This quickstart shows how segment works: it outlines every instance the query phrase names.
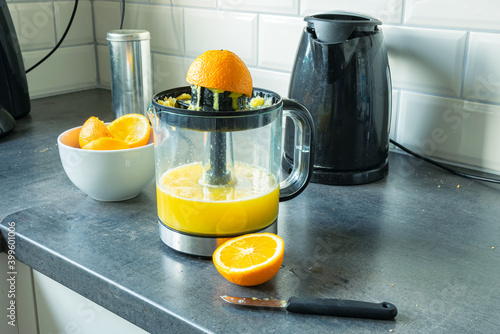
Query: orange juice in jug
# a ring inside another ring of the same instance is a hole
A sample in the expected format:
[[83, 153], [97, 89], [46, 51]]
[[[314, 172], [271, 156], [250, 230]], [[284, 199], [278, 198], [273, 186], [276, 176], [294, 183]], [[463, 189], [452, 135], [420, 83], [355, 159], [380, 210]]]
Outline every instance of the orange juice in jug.
[[201, 163], [188, 164], [166, 171], [157, 182], [157, 195], [158, 215], [162, 223], [175, 230], [186, 233], [202, 236], [228, 236], [256, 231], [267, 227], [277, 219], [279, 198], [279, 186], [276, 178], [264, 168], [237, 162], [235, 166], [235, 182], [229, 185], [219, 186], [207, 185], [200, 181], [202, 177], [203, 168]]

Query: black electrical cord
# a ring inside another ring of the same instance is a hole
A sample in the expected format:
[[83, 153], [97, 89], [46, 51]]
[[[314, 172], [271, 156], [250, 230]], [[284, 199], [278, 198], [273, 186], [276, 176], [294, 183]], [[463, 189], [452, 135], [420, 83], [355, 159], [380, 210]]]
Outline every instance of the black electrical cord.
[[125, 12], [125, 2], [127, 1], [123, 0], [122, 1], [122, 9], [121, 16], [120, 29], [120, 31], [123, 27]]
[[57, 50], [64, 40], [67, 34], [68, 33], [73, 21], [77, 10], [78, 4], [78, 0], [75, 0], [75, 3], [71, 17], [65, 31], [62, 36], [61, 38], [54, 48], [43, 58], [34, 65], [27, 70], [26, 69], [26, 73], [28, 73], [35, 68], [45, 61], [48, 58]]
[[445, 165], [435, 161], [425, 156], [419, 154], [409, 149], [395, 141], [390, 138], [390, 142], [405, 152], [417, 158], [434, 165], [447, 171], [453, 174], [463, 177], [476, 180], [494, 183], [500, 184], [500, 180], [498, 179], [488, 178], [469, 174], [458, 171], [448, 167]]

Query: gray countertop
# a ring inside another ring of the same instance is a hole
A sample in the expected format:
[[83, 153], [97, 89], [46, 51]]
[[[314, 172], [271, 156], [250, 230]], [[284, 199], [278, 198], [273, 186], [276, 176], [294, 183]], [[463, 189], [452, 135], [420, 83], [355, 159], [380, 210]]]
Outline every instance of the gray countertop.
[[[496, 333], [500, 327], [500, 222], [499, 187], [454, 176], [405, 155], [390, 153], [390, 173], [384, 180], [361, 186], [341, 187], [312, 184], [297, 198], [280, 204], [278, 232], [285, 241], [285, 255], [282, 268], [273, 279], [257, 287], [240, 287], [225, 280], [216, 270], [211, 261], [177, 253], [163, 244], [158, 235], [155, 189], [153, 182], [137, 197], [128, 201], [108, 203], [93, 200], [78, 190], [65, 175], [59, 158], [56, 138], [66, 129], [81, 125], [91, 114], [109, 122], [112, 118], [110, 91], [96, 89], [32, 101], [32, 113], [18, 121], [14, 133], [0, 139], [0, 191], [1, 247], [5, 252], [8, 222], [15, 222], [17, 259], [151, 333], [227, 332], [344, 333], [394, 333], [458, 333], [463, 332]], [[256, 308], [239, 308], [222, 302], [219, 296], [227, 295], [285, 298], [290, 296], [339, 298], [378, 302], [393, 302], [398, 308], [396, 320], [388, 321], [302, 315]]]

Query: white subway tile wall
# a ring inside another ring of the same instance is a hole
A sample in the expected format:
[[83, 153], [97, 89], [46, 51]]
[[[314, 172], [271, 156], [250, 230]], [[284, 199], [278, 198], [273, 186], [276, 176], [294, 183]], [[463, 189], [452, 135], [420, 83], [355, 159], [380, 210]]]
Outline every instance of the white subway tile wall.
[[100, 86], [108, 88], [112, 87], [111, 86], [111, 67], [109, 55], [109, 50], [108, 45], [97, 45], [96, 50], [97, 48], [97, 71], [99, 76], [99, 80]]
[[185, 24], [184, 27], [184, 34], [186, 46], [186, 56], [194, 58], [205, 51], [212, 49], [227, 49], [231, 50], [240, 56], [245, 61], [248, 66], [257, 66], [257, 32], [258, 14], [254, 13], [233, 12], [217, 10], [195, 9], [184, 9]]
[[468, 53], [468, 60], [466, 67], [464, 82], [464, 98], [467, 99], [500, 104], [500, 68], [499, 64], [500, 46], [500, 34], [476, 32], [471, 32]]
[[430, 1], [414, 0], [405, 0], [405, 23], [411, 25], [418, 25], [450, 28], [451, 27], [467, 30], [472, 29], [483, 29], [500, 30], [500, 13], [498, 1], [492, 0], [434, 0]]
[[238, 11], [261, 12], [280, 14], [280, 15], [287, 14], [296, 15], [298, 11], [299, 5], [299, 0], [275, 0], [271, 1], [267, 0], [218, 0], [218, 5], [220, 9], [231, 11]]
[[398, 88], [451, 96], [460, 97], [462, 79], [467, 33], [463, 31], [436, 29], [418, 29], [396, 26], [387, 26], [382, 29], [387, 43], [393, 86]]
[[15, 26], [21, 50], [24, 52], [38, 49], [55, 47], [56, 42], [54, 16], [52, 3], [36, 2], [38, 3], [21, 3], [9, 5], [12, 19]]
[[[40, 67], [33, 70], [27, 75], [29, 89], [32, 96], [45, 96], [60, 92], [74, 91], [97, 86], [97, 81], [95, 47], [94, 45], [82, 45], [71, 47], [62, 47], [44, 62]], [[37, 51], [32, 51], [23, 55], [24, 61], [26, 68], [30, 67], [47, 54], [47, 50], [41, 50]]]
[[155, 74], [153, 80], [154, 87], [156, 87], [155, 92], [157, 92], [168, 89], [183, 86], [187, 86], [188, 84], [185, 80], [186, 74], [192, 60], [184, 57], [173, 56], [169, 56], [161, 54], [153, 54], [153, 66]]
[[[94, 37], [92, 25], [89, 25], [88, 19], [92, 17], [92, 9], [90, 1], [81, 1], [78, 5], [77, 11], [73, 22], [71, 28], [66, 36], [62, 45], [66, 46], [84, 44], [94, 44]], [[74, 1], [63, 1], [61, 2], [54, 2], [54, 6], [56, 29], [56, 37], [57, 41], [62, 37], [66, 29], [74, 8]]]
[[[383, 20], [382, 28], [388, 48], [393, 83], [391, 137], [421, 153], [447, 161], [500, 171], [500, 67], [497, 60], [500, 53], [500, 2], [488, 0], [364, 0], [360, 1], [334, 0], [127, 0], [124, 27], [150, 30], [152, 38], [151, 42], [155, 91], [186, 85], [185, 72], [194, 58], [207, 49], [229, 49], [237, 53], [249, 66], [256, 87], [269, 88], [286, 97], [290, 73], [301, 33], [305, 24], [303, 17], [313, 13], [337, 10], [364, 13]], [[28, 74], [30, 93], [33, 98], [86, 88], [97, 87], [110, 88], [110, 70], [106, 33], [120, 26], [121, 1], [81, 0], [73, 26], [62, 46], [50, 59]], [[30, 66], [52, 49], [62, 35], [74, 5], [73, 1], [55, 1], [7, 0], [18, 35], [26, 67]]]
[[[131, 28], [132, 29], [138, 28], [149, 31], [151, 36], [151, 48], [152, 52], [164, 53], [178, 55], [184, 55], [184, 41], [182, 37], [183, 23], [182, 8], [152, 5], [134, 4], [127, 4], [125, 17], [123, 27], [125, 29]], [[96, 36], [99, 36], [97, 40], [106, 40], [107, 31], [96, 29]], [[110, 30], [120, 28], [118, 24]]]
[[500, 165], [499, 145], [500, 141], [500, 106], [466, 101], [447, 97], [434, 96], [411, 92], [403, 91], [400, 98], [400, 107], [406, 111], [400, 114], [396, 126], [405, 130], [398, 132], [398, 142], [404, 145], [412, 146], [423, 154], [445, 160], [458, 161], [462, 163], [497, 170]]
[[[81, 0], [74, 18], [72, 26], [64, 41], [56, 52], [44, 62], [27, 74], [28, 84], [31, 98], [35, 98], [94, 87], [99, 84], [98, 80], [94, 32], [91, 0]], [[58, 42], [66, 29], [74, 7], [74, 1], [50, 1], [22, 2], [7, 0], [22, 52], [23, 60], [27, 70], [47, 55]]]
[[[298, 42], [298, 36], [300, 36], [304, 28], [304, 20], [300, 17], [288, 17], [272, 15], [266, 15], [262, 14], [259, 21], [258, 62], [258, 67], [287, 71], [291, 71], [295, 55], [293, 51], [297, 46]], [[288, 52], [283, 52], [285, 50]]]
[[121, 6], [119, 2], [99, 1], [93, 1], [93, 25], [94, 31], [95, 41], [97, 45], [107, 45], [107, 32], [112, 30], [119, 29], [120, 25], [121, 17]]

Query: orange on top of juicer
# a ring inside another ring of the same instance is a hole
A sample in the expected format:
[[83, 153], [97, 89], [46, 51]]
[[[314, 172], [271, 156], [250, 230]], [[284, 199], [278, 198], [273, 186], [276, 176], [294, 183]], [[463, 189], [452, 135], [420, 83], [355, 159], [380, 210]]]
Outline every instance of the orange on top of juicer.
[[195, 59], [189, 68], [187, 73], [186, 80], [190, 84], [212, 89], [229, 92], [238, 93], [251, 97], [253, 88], [253, 84], [251, 75], [245, 63], [233, 52], [226, 50], [210, 50], [205, 52]]

